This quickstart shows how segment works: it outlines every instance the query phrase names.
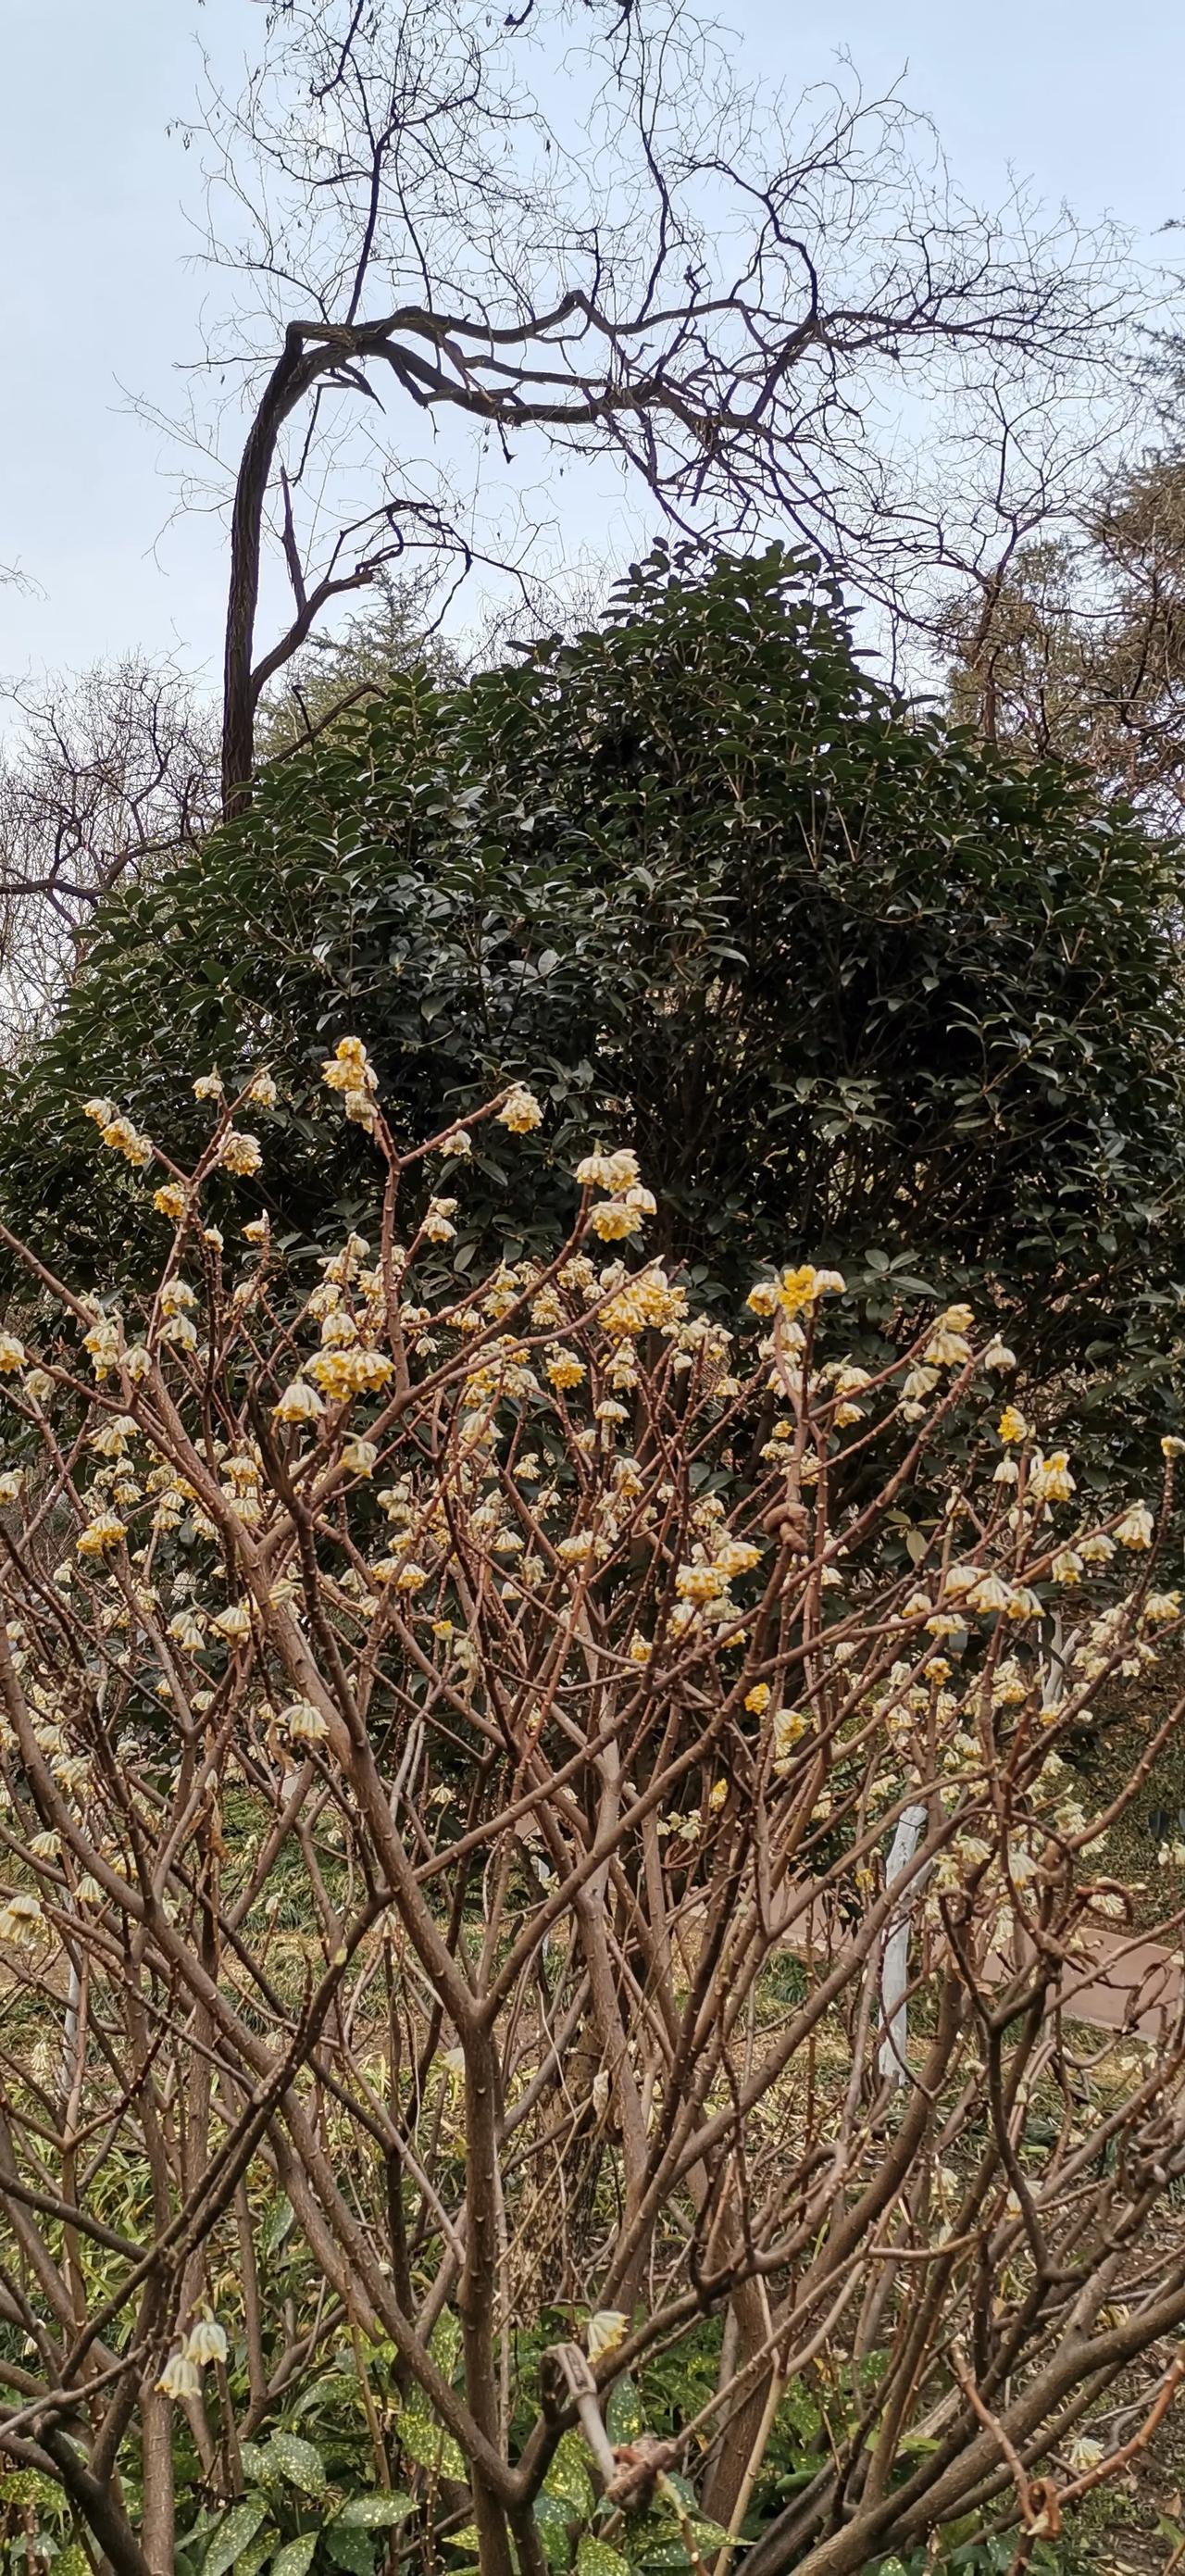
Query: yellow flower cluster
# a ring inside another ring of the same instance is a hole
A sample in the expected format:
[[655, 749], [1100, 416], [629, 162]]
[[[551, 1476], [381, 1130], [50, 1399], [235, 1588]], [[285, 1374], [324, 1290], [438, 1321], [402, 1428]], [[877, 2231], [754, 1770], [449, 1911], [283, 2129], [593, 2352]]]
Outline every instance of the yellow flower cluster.
[[640, 1174], [636, 1155], [632, 1149], [622, 1149], [607, 1155], [598, 1147], [578, 1163], [575, 1170], [576, 1181], [582, 1189], [601, 1189], [616, 1195], [639, 1181]]
[[775, 1771], [788, 1766], [795, 1748], [810, 1730], [811, 1720], [809, 1716], [799, 1711], [782, 1707], [775, 1712], [772, 1721]]
[[371, 1133], [375, 1129], [376, 1117], [373, 1095], [377, 1090], [377, 1076], [369, 1062], [365, 1045], [357, 1037], [344, 1037], [338, 1043], [332, 1058], [322, 1061], [322, 1078], [328, 1088], [341, 1095], [347, 1117]]
[[299, 1378], [292, 1381], [283, 1391], [273, 1409], [274, 1416], [282, 1422], [296, 1424], [313, 1420], [323, 1413], [325, 1404], [315, 1388]]
[[1129, 1551], [1138, 1552], [1148, 1550], [1151, 1546], [1154, 1530], [1153, 1516], [1146, 1506], [1141, 1502], [1132, 1506], [1116, 1526], [1114, 1534], [1119, 1544]]
[[393, 1362], [385, 1353], [357, 1348], [321, 1350], [306, 1363], [306, 1375], [313, 1380], [327, 1399], [335, 1403], [347, 1402], [357, 1395], [382, 1393], [393, 1373]]
[[1035, 1454], [1029, 1474], [1028, 1492], [1032, 1500], [1047, 1502], [1069, 1500], [1076, 1489], [1075, 1479], [1069, 1471], [1068, 1454], [1064, 1451], [1058, 1451], [1045, 1458], [1039, 1451]]
[[589, 1224], [599, 1238], [605, 1241], [625, 1240], [640, 1232], [646, 1217], [656, 1212], [656, 1202], [651, 1192], [636, 1183], [617, 1198], [596, 1203], [590, 1211]]
[[222, 1140], [218, 1150], [218, 1160], [224, 1168], [237, 1177], [248, 1177], [259, 1171], [262, 1165], [262, 1150], [257, 1138], [250, 1134], [230, 1128]]
[[210, 1624], [227, 1642], [234, 1643], [249, 1638], [251, 1631], [251, 1617], [249, 1604], [238, 1601], [212, 1617]]
[[757, 1283], [749, 1293], [747, 1304], [753, 1313], [764, 1320], [780, 1312], [791, 1321], [825, 1295], [843, 1295], [847, 1283], [838, 1271], [818, 1268], [808, 1262], [797, 1267], [785, 1266], [774, 1281]]
[[676, 1596], [681, 1601], [695, 1607], [702, 1607], [726, 1597], [731, 1583], [740, 1576], [752, 1570], [760, 1561], [760, 1549], [748, 1541], [727, 1540], [722, 1544], [714, 1555], [695, 1559], [678, 1568], [675, 1579]]
[[121, 1332], [118, 1317], [100, 1314], [95, 1323], [83, 1337], [83, 1347], [91, 1360], [97, 1378], [101, 1380], [118, 1364], [121, 1347]]
[[111, 1513], [100, 1513], [77, 1537], [76, 1548], [79, 1555], [88, 1558], [100, 1558], [123, 1541], [127, 1536], [126, 1525]]
[[422, 1230], [427, 1240], [437, 1244], [444, 1244], [455, 1240], [456, 1228], [452, 1221], [458, 1202], [454, 1196], [435, 1196], [430, 1199], [422, 1224]]
[[512, 1133], [525, 1134], [537, 1129], [542, 1124], [543, 1110], [533, 1093], [523, 1085], [516, 1084], [512, 1088], [498, 1114], [498, 1122]]
[[0, 1907], [0, 1941], [18, 1945], [27, 1944], [37, 1940], [45, 1927], [45, 1920], [40, 1900], [31, 1892], [17, 1891], [6, 1895]]
[[621, 1149], [609, 1155], [597, 1149], [577, 1164], [575, 1177], [582, 1190], [601, 1188], [613, 1194], [590, 1208], [589, 1223], [600, 1239], [607, 1241], [626, 1240], [640, 1231], [646, 1217], [657, 1212], [653, 1195], [642, 1185], [637, 1156], [632, 1149]]
[[949, 1307], [938, 1319], [924, 1350], [924, 1362], [935, 1367], [957, 1367], [965, 1365], [972, 1357], [971, 1345], [967, 1337], [973, 1322], [972, 1309], [964, 1303], [960, 1302]]
[[598, 1320], [602, 1329], [611, 1340], [635, 1338], [650, 1329], [669, 1334], [683, 1325], [687, 1310], [686, 1292], [670, 1282], [663, 1266], [652, 1262], [647, 1268], [631, 1276], [621, 1275], [621, 1284], [600, 1310]]
[[314, 1704], [303, 1698], [292, 1702], [280, 1712], [279, 1723], [294, 1741], [306, 1743], [322, 1742], [328, 1738], [329, 1728], [327, 1720]]
[[104, 1144], [123, 1155], [135, 1167], [144, 1167], [152, 1160], [154, 1149], [151, 1140], [136, 1130], [132, 1122], [120, 1113], [112, 1102], [95, 1096], [84, 1104], [84, 1114], [99, 1127]]

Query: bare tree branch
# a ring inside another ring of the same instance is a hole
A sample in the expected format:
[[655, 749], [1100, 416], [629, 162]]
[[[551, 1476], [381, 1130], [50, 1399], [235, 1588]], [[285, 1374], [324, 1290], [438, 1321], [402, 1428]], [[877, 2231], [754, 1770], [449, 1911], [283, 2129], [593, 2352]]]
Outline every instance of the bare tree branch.
[[[894, 93], [869, 101], [849, 73], [797, 105], [744, 89], [722, 41], [680, 0], [513, 11], [493, 35], [479, 0], [373, 0], [367, 8], [296, 1], [269, 16], [263, 52], [238, 102], [209, 91], [200, 127], [208, 181], [208, 256], [247, 284], [210, 354], [237, 384], [226, 426], [250, 418], [234, 475], [224, 697], [224, 797], [229, 811], [247, 790], [258, 692], [341, 585], [368, 579], [366, 550], [328, 578], [325, 563], [368, 515], [355, 496], [377, 483], [393, 528], [431, 524], [438, 542], [484, 551], [455, 495], [492, 439], [511, 463], [523, 441], [618, 459], [679, 529], [736, 538], [786, 523], [877, 597], [901, 606], [902, 573], [967, 556], [978, 497], [911, 493], [896, 461], [899, 419], [919, 400], [958, 407], [979, 391], [1030, 415], [1117, 399], [1135, 296], [1116, 237], [1081, 237], [1064, 215], [1045, 222], [1020, 196], [992, 217], [959, 197], [929, 129]], [[273, 512], [298, 615], [262, 654], [255, 639]]]

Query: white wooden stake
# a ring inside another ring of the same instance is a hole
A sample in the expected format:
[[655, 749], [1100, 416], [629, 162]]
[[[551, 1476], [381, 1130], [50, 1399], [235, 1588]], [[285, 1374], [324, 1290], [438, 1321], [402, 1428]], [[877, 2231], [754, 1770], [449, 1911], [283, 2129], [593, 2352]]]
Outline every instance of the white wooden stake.
[[[879, 2053], [879, 2070], [881, 2078], [896, 2086], [909, 2080], [907, 2056], [908, 2010], [906, 1999], [909, 1977], [910, 1918], [929, 1872], [923, 1870], [912, 1881], [888, 1933], [881, 1968], [882, 2025], [885, 2033]], [[887, 1884], [890, 1888], [912, 1862], [927, 1823], [927, 1809], [920, 1805], [910, 1805], [899, 1819], [887, 1866]]]

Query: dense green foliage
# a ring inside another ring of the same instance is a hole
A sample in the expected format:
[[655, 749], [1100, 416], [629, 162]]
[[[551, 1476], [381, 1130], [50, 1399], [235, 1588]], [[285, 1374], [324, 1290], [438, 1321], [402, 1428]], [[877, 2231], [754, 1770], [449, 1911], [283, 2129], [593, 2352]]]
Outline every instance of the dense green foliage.
[[[1185, 1065], [1174, 941], [1177, 853], [1062, 765], [1016, 765], [943, 721], [906, 708], [864, 673], [839, 603], [803, 557], [775, 549], [759, 560], [719, 559], [707, 574], [658, 552], [632, 574], [600, 628], [449, 689], [416, 672], [261, 780], [252, 811], [160, 882], [114, 897], [57, 1033], [10, 1087], [0, 1181], [6, 1218], [98, 1281], [138, 1258], [143, 1189], [114, 1178], [78, 1108], [87, 1092], [109, 1092], [170, 1149], [186, 1147], [174, 1109], [178, 1069], [306, 1067], [268, 1135], [264, 1197], [293, 1234], [336, 1230], [357, 1201], [360, 1172], [317, 1079], [320, 1058], [343, 1031], [361, 1035], [414, 1133], [507, 1073], [526, 1074], [552, 1105], [535, 1169], [541, 1226], [566, 1196], [573, 1139], [633, 1140], [667, 1217], [667, 1249], [731, 1287], [765, 1257], [836, 1260], [866, 1288], [869, 1330], [884, 1329], [920, 1283], [989, 1300], [1032, 1374], [1061, 1376], [1077, 1402], [1143, 1404], [1185, 1282]], [[462, 1268], [499, 1234], [503, 1184], [497, 1149], [483, 1147], [464, 1193], [456, 1258]]]

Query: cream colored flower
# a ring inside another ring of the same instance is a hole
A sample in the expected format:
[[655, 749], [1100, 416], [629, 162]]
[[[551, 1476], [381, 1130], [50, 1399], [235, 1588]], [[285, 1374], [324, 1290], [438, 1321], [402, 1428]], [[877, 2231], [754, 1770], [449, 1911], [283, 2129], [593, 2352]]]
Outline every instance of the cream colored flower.
[[199, 2366], [226, 2360], [228, 2349], [227, 2335], [221, 2325], [213, 2316], [207, 2314], [198, 2317], [191, 2326], [184, 2340], [182, 2351], [186, 2359]]
[[606, 2354], [616, 2350], [625, 2339], [629, 2321], [625, 2313], [611, 2310], [596, 2312], [589, 2320], [586, 2348], [589, 2361], [593, 2363]]
[[154, 1192], [153, 1205], [160, 1214], [172, 1220], [179, 1220], [184, 1213], [185, 1197], [182, 1186], [174, 1181], [163, 1185]]
[[280, 1712], [280, 1724], [295, 1741], [320, 1742], [328, 1738], [330, 1731], [328, 1723], [321, 1711], [310, 1701], [302, 1698], [293, 1701]]
[[[83, 1348], [91, 1359], [96, 1376], [100, 1379], [118, 1364], [120, 1350], [120, 1329], [118, 1317], [101, 1315], [83, 1338]], [[3, 1353], [0, 1349], [0, 1367], [5, 1365]]]
[[182, 2401], [201, 2396], [201, 2375], [196, 2364], [184, 2350], [179, 2350], [170, 2357], [155, 2384], [157, 2391], [174, 2401]]
[[947, 1569], [942, 1586], [944, 1597], [957, 1600], [964, 1598], [983, 1578], [983, 1569], [973, 1564], [955, 1562]]
[[435, 1196], [430, 1199], [422, 1224], [422, 1231], [428, 1240], [437, 1244], [445, 1244], [456, 1239], [456, 1227], [451, 1221], [457, 1206], [457, 1198], [449, 1196]]
[[702, 1605], [711, 1601], [724, 1589], [726, 1579], [711, 1562], [693, 1562], [683, 1566], [677, 1571], [675, 1585], [676, 1594], [679, 1599], [695, 1605]]
[[811, 1729], [811, 1718], [799, 1710], [782, 1707], [775, 1712], [772, 1722], [772, 1734], [776, 1763], [785, 1763], [795, 1747]]
[[0, 1907], [0, 1940], [17, 1945], [30, 1943], [38, 1939], [45, 1927], [45, 1920], [41, 1904], [37, 1896], [27, 1891], [16, 1891], [5, 1896]]
[[575, 1169], [575, 1179], [582, 1188], [597, 1188], [616, 1194], [641, 1180], [636, 1154], [630, 1149], [622, 1149], [608, 1155], [598, 1148], [582, 1159]]
[[110, 1422], [103, 1422], [96, 1432], [90, 1432], [90, 1447], [97, 1451], [101, 1458], [120, 1458], [130, 1441], [137, 1437], [137, 1428], [130, 1414], [113, 1414]]
[[1085, 1564], [1108, 1563], [1116, 1553], [1115, 1540], [1106, 1532], [1098, 1532], [1079, 1539], [1075, 1544]]
[[967, 1607], [979, 1613], [984, 1614], [1008, 1610], [1013, 1597], [1012, 1587], [994, 1571], [983, 1576], [972, 1591], [966, 1595]]
[[973, 1322], [972, 1309], [960, 1301], [946, 1309], [937, 1320], [923, 1354], [924, 1361], [929, 1365], [950, 1367], [964, 1364], [971, 1356], [970, 1344], [966, 1338]]
[[971, 1358], [971, 1349], [965, 1335], [951, 1331], [940, 1323], [931, 1335], [925, 1347], [923, 1356], [926, 1363], [935, 1366], [957, 1367], [966, 1363]]
[[805, 1263], [797, 1267], [787, 1266], [781, 1272], [775, 1291], [776, 1305], [788, 1319], [792, 1319], [805, 1308], [814, 1303], [819, 1293], [819, 1275], [812, 1263]]
[[195, 1325], [190, 1317], [181, 1313], [175, 1313], [165, 1317], [161, 1327], [160, 1339], [175, 1348], [187, 1351], [196, 1350], [198, 1337]]
[[750, 1542], [728, 1540], [717, 1552], [714, 1569], [724, 1583], [750, 1571], [760, 1563], [761, 1550]]
[[251, 1632], [251, 1617], [250, 1606], [245, 1602], [239, 1602], [229, 1606], [211, 1619], [211, 1627], [230, 1643], [249, 1637]]
[[274, 1416], [283, 1422], [296, 1423], [314, 1420], [324, 1412], [323, 1400], [315, 1388], [299, 1378], [292, 1381], [283, 1392], [273, 1408]]
[[612, 1199], [599, 1202], [591, 1208], [589, 1222], [600, 1239], [608, 1241], [623, 1240], [640, 1231], [646, 1218], [656, 1213], [656, 1202], [652, 1193], [639, 1183], [634, 1183]]
[[261, 1169], [263, 1159], [262, 1150], [258, 1139], [252, 1135], [232, 1128], [225, 1135], [219, 1148], [218, 1159], [222, 1166], [236, 1177], [251, 1177]]
[[541, 1126], [543, 1115], [542, 1107], [532, 1092], [524, 1086], [515, 1084], [498, 1114], [498, 1122], [514, 1134], [526, 1134]]
[[126, 1160], [135, 1167], [144, 1167], [152, 1160], [154, 1149], [150, 1140], [135, 1129], [131, 1121], [123, 1116], [117, 1116], [101, 1130], [103, 1144], [123, 1155]]
[[125, 1524], [110, 1512], [102, 1512], [80, 1532], [75, 1542], [77, 1553], [85, 1557], [99, 1558], [121, 1543], [127, 1536]]
[[1114, 1533], [1115, 1538], [1120, 1545], [1133, 1552], [1145, 1551], [1150, 1548], [1154, 1532], [1153, 1516], [1142, 1501], [1131, 1507], [1116, 1526]]
[[362, 1041], [355, 1037], [345, 1037], [339, 1041], [333, 1057], [322, 1062], [322, 1078], [327, 1088], [344, 1095], [351, 1093], [366, 1095], [377, 1090], [377, 1077], [369, 1062], [366, 1049]]
[[195, 1653], [202, 1651], [204, 1644], [203, 1632], [192, 1609], [186, 1608], [174, 1615], [168, 1623], [168, 1633], [186, 1652]]
[[1033, 1459], [1028, 1481], [1028, 1491], [1031, 1499], [1041, 1501], [1067, 1501], [1076, 1489], [1075, 1480], [1069, 1472], [1068, 1455], [1065, 1451], [1056, 1451], [1046, 1458], [1038, 1452]]
[[313, 1379], [330, 1402], [344, 1402], [359, 1394], [381, 1392], [393, 1373], [393, 1362], [385, 1353], [351, 1348], [347, 1350], [322, 1350], [306, 1363], [306, 1375]]

